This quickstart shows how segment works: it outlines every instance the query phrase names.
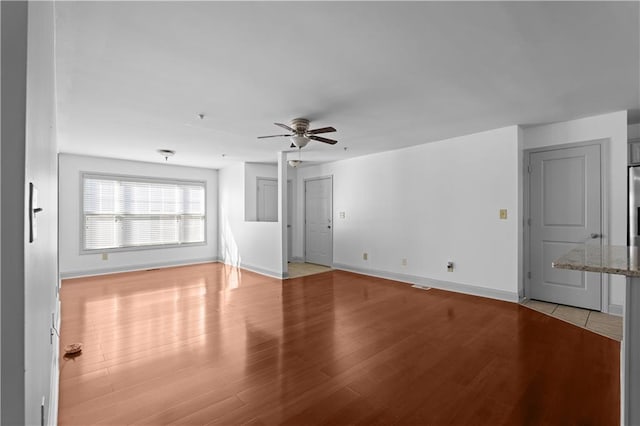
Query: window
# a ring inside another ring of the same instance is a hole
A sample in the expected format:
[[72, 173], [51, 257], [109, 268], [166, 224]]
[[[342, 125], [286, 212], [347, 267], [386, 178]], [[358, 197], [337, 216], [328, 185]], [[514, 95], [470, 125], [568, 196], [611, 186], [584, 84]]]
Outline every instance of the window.
[[204, 243], [206, 222], [205, 209], [205, 183], [118, 176], [83, 174], [83, 215], [82, 220], [83, 236], [82, 247], [84, 252], [139, 248], [159, 247]]

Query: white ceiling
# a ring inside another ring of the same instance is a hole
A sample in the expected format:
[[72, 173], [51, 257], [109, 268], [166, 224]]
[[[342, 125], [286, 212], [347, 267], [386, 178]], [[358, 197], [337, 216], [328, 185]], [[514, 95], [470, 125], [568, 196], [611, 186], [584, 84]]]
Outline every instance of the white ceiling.
[[[277, 151], [289, 149], [287, 138], [258, 140], [257, 136], [283, 133], [273, 122], [287, 123], [294, 117], [310, 118], [312, 128], [333, 125], [339, 132], [325, 135], [340, 140], [335, 146], [312, 142], [302, 152], [303, 160], [326, 161], [399, 148], [515, 124], [527, 125], [559, 121], [625, 109], [640, 111], [639, 2], [445, 2], [57, 2], [57, 83], [59, 146], [62, 152], [161, 162], [157, 148], [177, 150], [170, 163], [219, 169], [232, 161], [275, 162]], [[201, 122], [195, 115], [201, 112], [207, 115]]]

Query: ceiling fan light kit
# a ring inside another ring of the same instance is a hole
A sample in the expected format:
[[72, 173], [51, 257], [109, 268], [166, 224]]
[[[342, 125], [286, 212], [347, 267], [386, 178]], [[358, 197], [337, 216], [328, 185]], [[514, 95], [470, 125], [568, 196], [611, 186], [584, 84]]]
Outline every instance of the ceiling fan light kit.
[[288, 160], [289, 167], [290, 166], [294, 168], [296, 168], [303, 162], [300, 160]]
[[294, 146], [298, 148], [302, 148], [306, 146], [310, 140], [307, 137], [303, 136], [294, 136], [290, 137], [290, 140]]

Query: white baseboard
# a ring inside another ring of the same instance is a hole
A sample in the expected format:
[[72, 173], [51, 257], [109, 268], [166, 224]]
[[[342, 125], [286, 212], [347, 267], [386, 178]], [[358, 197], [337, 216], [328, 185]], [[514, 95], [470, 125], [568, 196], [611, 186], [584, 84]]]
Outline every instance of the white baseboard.
[[279, 279], [287, 278], [288, 274], [283, 273], [270, 270], [245, 263], [241, 262], [240, 264], [236, 264], [223, 261], [225, 260], [219, 260], [219, 262], [230, 266], [248, 270], [260, 274]]
[[609, 309], [608, 313], [612, 315], [623, 316], [623, 306], [621, 305], [613, 304], [609, 304]]
[[215, 262], [219, 261], [219, 257], [213, 257], [209, 258], [191, 259], [177, 261], [159, 262], [140, 265], [132, 265], [88, 270], [60, 272], [61, 279], [76, 278], [81, 277], [101, 275], [125, 272], [130, 272], [137, 271], [160, 268], [164, 268], [197, 264]]
[[306, 260], [302, 257], [293, 257], [288, 261], [291, 263], [304, 263], [305, 261]]
[[432, 279], [424, 277], [385, 271], [375, 270], [336, 263], [334, 263], [332, 268], [353, 272], [407, 283], [423, 287], [428, 287], [435, 288], [477, 296], [518, 303], [519, 299], [518, 293], [492, 289], [470, 285]]

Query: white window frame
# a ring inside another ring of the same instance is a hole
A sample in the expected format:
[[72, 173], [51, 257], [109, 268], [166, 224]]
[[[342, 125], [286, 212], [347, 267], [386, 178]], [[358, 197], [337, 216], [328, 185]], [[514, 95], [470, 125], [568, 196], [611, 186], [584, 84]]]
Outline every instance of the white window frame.
[[[208, 220], [207, 197], [207, 182], [195, 180], [167, 179], [143, 176], [86, 172], [80, 172], [79, 194], [80, 200], [79, 216], [80, 236], [79, 246], [81, 255], [88, 254], [119, 252], [186, 247], [203, 246], [208, 244], [207, 237]], [[109, 248], [89, 249], [85, 249], [85, 236], [86, 232], [85, 225], [84, 200], [84, 183], [86, 178], [117, 180], [131, 182], [156, 183], [163, 184], [188, 185], [195, 185], [204, 187], [204, 240], [200, 242], [196, 242], [161, 244], [119, 247]]]

